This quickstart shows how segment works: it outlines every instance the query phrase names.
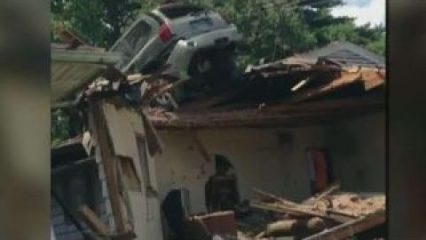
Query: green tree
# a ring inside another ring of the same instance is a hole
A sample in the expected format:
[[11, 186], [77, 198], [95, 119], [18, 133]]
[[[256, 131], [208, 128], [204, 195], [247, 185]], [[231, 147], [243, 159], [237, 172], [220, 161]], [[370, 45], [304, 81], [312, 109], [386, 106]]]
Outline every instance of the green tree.
[[[51, 0], [52, 22], [53, 27], [59, 24], [61, 24], [71, 28], [85, 40], [92, 45], [103, 47], [108, 47], [122, 34], [123, 28], [127, 27], [135, 18], [140, 11], [141, 5], [139, 0], [89, 0]], [[51, 37], [55, 40], [54, 36]]]

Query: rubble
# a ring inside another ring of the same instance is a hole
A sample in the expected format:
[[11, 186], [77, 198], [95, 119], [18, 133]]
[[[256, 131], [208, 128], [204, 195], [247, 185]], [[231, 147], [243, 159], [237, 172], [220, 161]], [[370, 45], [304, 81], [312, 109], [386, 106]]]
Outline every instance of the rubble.
[[[301, 203], [297, 203], [278, 196], [260, 191], [256, 189], [254, 190], [260, 197], [251, 204], [252, 207], [276, 214], [277, 219], [263, 224], [263, 228], [255, 232], [246, 231], [245, 234], [253, 239], [265, 239], [272, 237], [292, 236], [298, 239], [306, 239], [304, 237], [318, 233], [334, 231], [343, 231], [341, 238], [334, 236], [330, 239], [344, 239], [349, 236], [345, 233], [345, 226], [360, 225], [356, 231], [354, 229], [351, 236], [359, 232], [365, 231], [384, 223], [385, 201], [385, 196], [382, 194], [366, 194], [346, 192], [336, 192], [340, 187], [336, 183], [323, 192], [306, 200]], [[329, 238], [311, 238], [314, 239], [327, 239]]]

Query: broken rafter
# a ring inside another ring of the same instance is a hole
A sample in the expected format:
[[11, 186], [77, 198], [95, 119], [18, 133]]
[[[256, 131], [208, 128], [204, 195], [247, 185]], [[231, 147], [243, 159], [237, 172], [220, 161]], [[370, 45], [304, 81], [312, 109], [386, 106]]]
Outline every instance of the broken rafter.
[[339, 78], [335, 79], [328, 83], [316, 88], [310, 89], [295, 95], [290, 99], [290, 102], [296, 103], [320, 97], [331, 93], [335, 91], [349, 86], [355, 84], [359, 83], [363, 83], [365, 91], [368, 91], [384, 85], [384, 74], [376, 69], [368, 69], [362, 68], [355, 71], [342, 71]]
[[321, 86], [317, 88], [307, 90], [299, 94], [295, 94], [291, 99], [290, 102], [295, 103], [319, 97], [329, 93], [345, 87], [352, 84], [356, 83], [357, 81], [361, 81], [362, 77], [361, 73], [342, 73], [342, 76], [339, 78], [334, 80], [327, 84]]

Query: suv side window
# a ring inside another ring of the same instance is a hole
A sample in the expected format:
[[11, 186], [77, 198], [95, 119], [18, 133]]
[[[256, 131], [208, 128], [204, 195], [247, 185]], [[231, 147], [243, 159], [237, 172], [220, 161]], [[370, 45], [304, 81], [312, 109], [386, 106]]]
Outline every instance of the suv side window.
[[134, 54], [138, 51], [147, 43], [150, 38], [152, 33], [152, 29], [150, 25], [144, 21], [142, 20], [133, 28], [125, 38], [125, 40], [130, 46], [132, 50], [133, 54]]
[[111, 48], [111, 51], [119, 52], [123, 54], [124, 57], [123, 62], [119, 63], [119, 68], [124, 67], [146, 44], [150, 39], [153, 33], [152, 27], [147, 23], [145, 19], [142, 19], [135, 24], [136, 25], [131, 26], [131, 30], [127, 32], [123, 38], [119, 39], [117, 43]]

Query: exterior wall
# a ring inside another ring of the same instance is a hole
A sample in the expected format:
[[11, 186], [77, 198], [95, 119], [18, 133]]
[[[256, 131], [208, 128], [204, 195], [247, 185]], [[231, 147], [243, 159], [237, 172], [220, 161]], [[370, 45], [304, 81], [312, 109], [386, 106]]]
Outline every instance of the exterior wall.
[[[305, 128], [303, 129], [282, 129], [266, 130], [244, 129], [205, 130], [197, 132], [200, 140], [210, 154], [222, 154], [228, 157], [236, 169], [241, 199], [250, 199], [254, 197], [252, 187], [278, 194], [284, 195], [291, 199], [300, 200], [309, 196], [309, 182], [306, 158], [304, 151], [306, 147], [322, 145], [321, 128]], [[214, 162], [207, 162], [198, 151], [191, 135], [186, 132], [172, 132], [162, 131], [161, 136], [166, 149], [164, 153], [156, 157], [157, 174], [159, 182], [160, 198], [163, 200], [168, 192], [173, 188], [182, 186], [187, 188], [190, 192], [190, 197], [193, 213], [205, 212], [204, 191], [204, 185], [208, 179], [214, 172]]]
[[[155, 162], [147, 149], [146, 143], [142, 144], [144, 149], [140, 149], [136, 139], [136, 135], [145, 136], [145, 133], [141, 115], [135, 111], [129, 109], [117, 107], [113, 104], [105, 103], [102, 108], [107, 124], [107, 130], [111, 139], [114, 154], [118, 156], [130, 158], [136, 171], [135, 177], [139, 179], [141, 188], [137, 190], [126, 187], [125, 192], [129, 208], [129, 212], [125, 212], [127, 218], [133, 223], [133, 227], [138, 240], [163, 239], [159, 200], [156, 195], [148, 192], [148, 186], [152, 187], [154, 191], [157, 191], [157, 178], [155, 174]], [[148, 161], [147, 162], [148, 169], [144, 169], [144, 166], [140, 163], [144, 160]], [[145, 175], [149, 171], [149, 183], [145, 181]]]
[[350, 191], [373, 192], [385, 192], [385, 141], [386, 137], [385, 126], [385, 117], [383, 113], [377, 113], [326, 127], [324, 130], [325, 145], [330, 149], [332, 162], [336, 174], [342, 185], [342, 189]]
[[[204, 130], [198, 131], [198, 136], [210, 155], [217, 154], [222, 154], [228, 157], [236, 169], [241, 199], [251, 199], [255, 196], [251, 190], [255, 187], [276, 194], [285, 196], [289, 199], [298, 201], [307, 198], [310, 194], [308, 163], [306, 153], [307, 148], [325, 148], [329, 149], [336, 178], [342, 183], [342, 189], [350, 191], [384, 191], [385, 173], [384, 114], [376, 114], [332, 125], [289, 129], [226, 129]], [[156, 157], [156, 162], [160, 199], [163, 200], [168, 192], [175, 187], [186, 187], [190, 192], [190, 197], [192, 208], [192, 213], [205, 212], [204, 191], [204, 186], [209, 176], [214, 173], [214, 163], [206, 161], [199, 152], [192, 136], [188, 132], [162, 130], [160, 134], [165, 146], [164, 153]]]

